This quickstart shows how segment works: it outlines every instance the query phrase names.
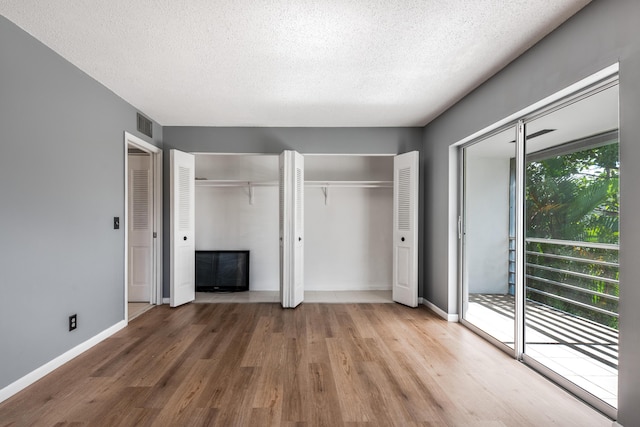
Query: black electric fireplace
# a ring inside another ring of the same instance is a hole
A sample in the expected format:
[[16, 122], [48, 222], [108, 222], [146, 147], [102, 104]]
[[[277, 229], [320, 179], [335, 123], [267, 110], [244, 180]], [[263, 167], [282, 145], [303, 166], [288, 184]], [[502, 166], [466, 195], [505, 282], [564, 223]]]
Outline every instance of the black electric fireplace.
[[230, 251], [216, 250], [202, 250], [195, 252], [195, 286], [197, 292], [224, 292], [249, 291], [249, 250], [234, 250]]

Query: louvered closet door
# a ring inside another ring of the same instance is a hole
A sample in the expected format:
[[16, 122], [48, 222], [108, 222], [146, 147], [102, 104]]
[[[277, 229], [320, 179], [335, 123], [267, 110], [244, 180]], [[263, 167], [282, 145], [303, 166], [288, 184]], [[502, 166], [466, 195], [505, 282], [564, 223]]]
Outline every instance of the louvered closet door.
[[418, 255], [417, 251], [418, 239], [418, 198], [419, 152], [410, 152], [394, 157], [394, 171], [393, 258], [393, 300], [402, 304], [412, 307], [416, 307], [418, 303]]
[[171, 238], [170, 247], [171, 256], [170, 267], [171, 271], [170, 278], [170, 306], [175, 307], [186, 303], [195, 300], [195, 247], [194, 230], [195, 212], [194, 191], [195, 187], [194, 174], [194, 156], [177, 150], [170, 150], [170, 234]]
[[294, 308], [302, 302], [304, 298], [304, 213], [303, 209], [304, 201], [304, 157], [295, 151], [284, 151], [280, 157], [280, 296], [282, 307], [287, 308]]
[[129, 196], [128, 211], [128, 302], [150, 302], [150, 295], [152, 275], [152, 216], [151, 169], [151, 157], [147, 155], [129, 155], [128, 160], [128, 192]]
[[293, 282], [294, 289], [292, 297], [292, 306], [295, 307], [302, 303], [304, 296], [304, 242], [303, 238], [304, 232], [304, 157], [295, 151], [293, 155], [294, 186], [295, 190], [294, 199], [295, 218], [293, 226], [293, 250], [294, 262]]

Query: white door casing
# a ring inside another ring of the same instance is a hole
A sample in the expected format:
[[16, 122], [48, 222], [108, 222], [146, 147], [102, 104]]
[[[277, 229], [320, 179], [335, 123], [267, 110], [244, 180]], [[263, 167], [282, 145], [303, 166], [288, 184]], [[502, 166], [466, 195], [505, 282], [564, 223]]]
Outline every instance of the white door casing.
[[195, 165], [195, 159], [193, 155], [172, 149], [170, 153], [170, 283], [170, 306], [175, 307], [195, 300], [195, 192], [195, 179], [194, 175]]
[[151, 156], [147, 154], [134, 154], [128, 156], [128, 192], [129, 196], [128, 213], [128, 261], [129, 265], [128, 272], [128, 302], [150, 302], [153, 273], [153, 220], [152, 216], [153, 206], [151, 163]]
[[419, 153], [414, 151], [399, 155], [394, 158], [394, 192], [393, 229], [393, 280], [392, 297], [394, 301], [411, 307], [418, 307], [418, 241]]
[[280, 275], [280, 300], [283, 308], [295, 308], [304, 300], [304, 193], [304, 157], [297, 152], [287, 150], [281, 154], [280, 159]]
[[162, 218], [162, 211], [163, 153], [161, 149], [125, 131], [123, 148], [124, 162], [123, 176], [125, 184], [124, 193], [124, 218], [120, 223], [124, 231], [124, 255], [123, 288], [124, 320], [128, 319], [129, 285], [130, 274], [129, 269], [130, 256], [129, 241], [129, 225], [131, 221], [130, 208], [130, 198], [129, 153], [131, 149], [136, 149], [150, 156], [150, 190], [152, 204], [150, 208], [152, 241], [151, 246], [151, 257], [150, 296], [148, 302], [152, 304], [162, 304], [163, 300], [162, 273], [163, 269]]

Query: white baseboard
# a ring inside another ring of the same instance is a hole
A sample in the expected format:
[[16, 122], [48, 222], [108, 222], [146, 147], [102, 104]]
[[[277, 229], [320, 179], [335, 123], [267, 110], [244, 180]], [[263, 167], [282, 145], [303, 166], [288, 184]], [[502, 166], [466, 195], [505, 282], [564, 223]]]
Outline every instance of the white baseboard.
[[162, 304], [170, 304], [170, 298], [163, 298], [162, 300]]
[[64, 353], [0, 390], [0, 403], [6, 400], [22, 390], [45, 376], [51, 372], [117, 332], [127, 326], [127, 322], [123, 320]]
[[613, 427], [623, 427], [622, 425], [615, 421], [613, 421], [612, 426]]
[[447, 313], [431, 302], [427, 300], [422, 297], [419, 297], [419, 304], [425, 305], [428, 308], [444, 319], [450, 322], [459, 322], [459, 314], [451, 314]]

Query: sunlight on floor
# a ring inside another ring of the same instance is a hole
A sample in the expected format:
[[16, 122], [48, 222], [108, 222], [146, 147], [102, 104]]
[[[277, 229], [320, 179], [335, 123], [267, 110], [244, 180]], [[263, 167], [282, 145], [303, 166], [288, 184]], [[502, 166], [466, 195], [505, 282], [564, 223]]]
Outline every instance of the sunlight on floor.
[[[612, 406], [617, 408], [617, 331], [545, 306], [528, 302], [526, 331], [525, 354]], [[512, 348], [514, 340], [513, 297], [506, 295], [487, 295], [475, 294], [470, 296], [465, 319], [471, 323]]]

